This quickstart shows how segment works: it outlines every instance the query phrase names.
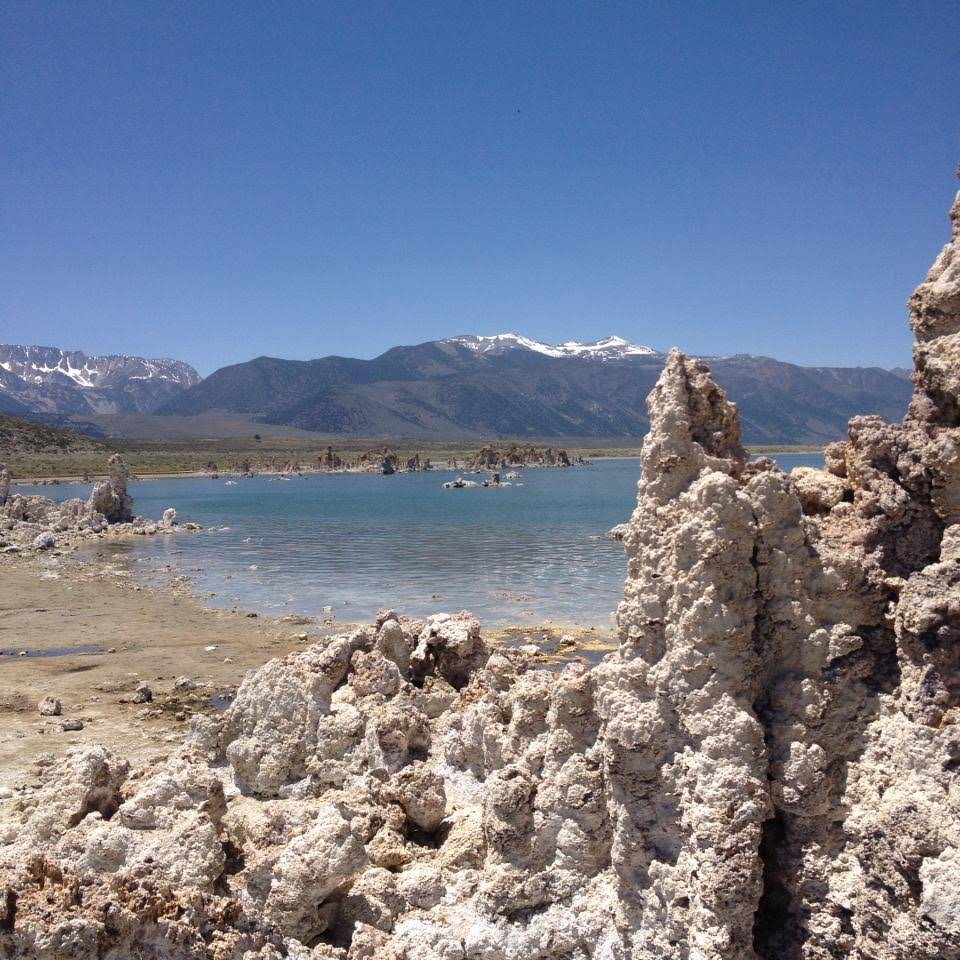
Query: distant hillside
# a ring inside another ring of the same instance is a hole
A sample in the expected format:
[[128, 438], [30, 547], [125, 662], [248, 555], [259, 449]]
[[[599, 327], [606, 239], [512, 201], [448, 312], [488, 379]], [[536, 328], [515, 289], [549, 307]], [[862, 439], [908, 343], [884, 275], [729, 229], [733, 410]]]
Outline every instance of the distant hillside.
[[108, 449], [104, 443], [69, 431], [44, 426], [33, 421], [6, 415], [0, 415], [0, 461], [18, 454], [53, 453], [68, 453], [92, 451], [104, 451]]
[[0, 412], [19, 414], [36, 413], [52, 416], [88, 416], [92, 414], [126, 414], [149, 413], [178, 394], [200, 382], [200, 377], [192, 367], [180, 361], [168, 359], [148, 359], [123, 355], [91, 356], [78, 351], [66, 351], [53, 347], [24, 346], [0, 344]]
[[24, 404], [10, 396], [0, 392], [0, 413], [6, 414], [21, 415], [30, 414], [29, 408]]
[[[156, 413], [192, 416], [212, 412], [249, 416], [262, 422], [342, 435], [435, 439], [494, 437], [639, 437], [647, 431], [646, 399], [662, 368], [664, 354], [613, 336], [591, 344], [569, 343], [551, 346], [512, 333], [489, 337], [464, 336], [394, 348], [371, 360], [330, 357], [303, 362], [264, 357], [221, 369], [160, 407]], [[866, 410], [893, 420], [902, 418], [912, 391], [908, 380], [879, 368], [805, 368], [761, 356], [706, 358], [719, 382], [739, 405], [747, 443], [826, 443], [845, 435], [848, 418]]]

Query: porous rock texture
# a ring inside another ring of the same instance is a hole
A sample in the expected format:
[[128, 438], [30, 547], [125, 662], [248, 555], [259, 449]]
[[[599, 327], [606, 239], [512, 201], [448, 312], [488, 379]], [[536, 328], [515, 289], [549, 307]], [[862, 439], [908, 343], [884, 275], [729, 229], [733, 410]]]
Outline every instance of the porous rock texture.
[[167, 761], [137, 771], [99, 747], [79, 751], [41, 773], [45, 784], [36, 795], [8, 800], [0, 826], [0, 946], [21, 957], [332, 958], [339, 960], [754, 960], [950, 960], [960, 957], [960, 663], [960, 393], [954, 376], [959, 315], [956, 235], [910, 303], [917, 345], [916, 399], [902, 425], [863, 416], [851, 422], [849, 440], [828, 450], [828, 470], [786, 475], [767, 459], [750, 463], [741, 445], [737, 413], [702, 364], [673, 351], [652, 396], [637, 508], [624, 533], [629, 575], [619, 612], [620, 650], [591, 670], [577, 662], [547, 673], [522, 651], [491, 648], [468, 613], [412, 622], [385, 611], [375, 624], [265, 665], [247, 677], [230, 709], [216, 721], [196, 719], [183, 749]]
[[9, 493], [12, 480], [12, 476], [8, 467], [4, 464], [0, 463], [0, 507], [5, 505], [9, 497]]

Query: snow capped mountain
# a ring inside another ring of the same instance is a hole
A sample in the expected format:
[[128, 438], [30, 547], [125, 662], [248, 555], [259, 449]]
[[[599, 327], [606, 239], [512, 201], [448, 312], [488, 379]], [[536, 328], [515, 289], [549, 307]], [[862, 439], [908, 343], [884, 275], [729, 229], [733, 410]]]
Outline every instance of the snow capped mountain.
[[489, 336], [466, 335], [449, 338], [441, 342], [465, 347], [481, 354], [501, 354], [512, 349], [525, 349], [553, 357], [577, 357], [602, 361], [637, 356], [655, 357], [659, 355], [658, 351], [646, 346], [635, 345], [618, 336], [611, 336], [589, 343], [570, 341], [557, 345], [553, 345], [531, 339], [515, 333], [505, 333]]
[[123, 379], [152, 379], [165, 380], [187, 387], [199, 382], [200, 378], [196, 371], [186, 363], [170, 359], [147, 359], [123, 355], [89, 356], [79, 351], [65, 351], [51, 347], [8, 345], [0, 344], [0, 366], [9, 373], [37, 383], [64, 378], [83, 388], [102, 387]]
[[173, 395], [198, 383], [201, 378], [189, 364], [171, 359], [148, 359], [123, 355], [91, 356], [79, 351], [66, 351], [53, 347], [0, 345], [0, 393], [37, 412], [67, 414], [148, 412]]
[[600, 340], [588, 343], [582, 343], [571, 341], [562, 344], [557, 347], [566, 356], [582, 356], [595, 357], [601, 359], [620, 359], [630, 356], [658, 356], [659, 352], [647, 346], [633, 344], [621, 337], [613, 335]]
[[466, 347], [480, 354], [499, 354], [512, 349], [526, 349], [552, 356], [559, 356], [563, 355], [558, 349], [547, 344], [513, 333], [504, 333], [490, 336], [462, 335], [446, 339], [440, 342]]
[[[355, 437], [446, 439], [458, 438], [641, 437], [649, 428], [645, 401], [659, 378], [666, 356], [614, 337], [591, 343], [548, 344], [511, 332], [493, 336], [465, 336], [392, 347], [369, 361], [335, 356], [293, 361], [264, 357], [222, 368], [158, 409], [158, 414], [197, 416], [212, 412], [249, 416], [266, 423]], [[716, 379], [740, 405], [749, 443], [822, 443], [844, 435], [849, 417], [866, 407], [891, 420], [901, 418], [913, 391], [910, 382], [882, 370], [804, 368], [764, 358], [733, 357], [712, 362]]]

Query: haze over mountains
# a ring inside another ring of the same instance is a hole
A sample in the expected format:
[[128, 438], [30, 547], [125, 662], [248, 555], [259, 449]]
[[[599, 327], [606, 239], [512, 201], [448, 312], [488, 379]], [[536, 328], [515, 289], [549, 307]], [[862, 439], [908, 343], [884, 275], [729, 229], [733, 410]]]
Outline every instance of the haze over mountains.
[[[491, 336], [464, 335], [391, 349], [371, 360], [332, 356], [304, 361], [262, 357], [220, 369], [203, 380], [185, 363], [129, 357], [94, 357], [47, 348], [0, 347], [0, 412], [81, 417], [97, 413], [148, 413], [196, 417], [215, 413], [326, 433], [373, 437], [439, 439], [493, 437], [639, 437], [648, 427], [645, 399], [659, 375], [665, 354], [614, 336], [590, 343], [568, 342], [556, 346], [510, 333]], [[716, 378], [740, 406], [747, 443], [823, 443], [845, 436], [848, 417], [867, 409], [894, 421], [902, 416], [913, 388], [900, 373], [876, 368], [802, 367], [768, 358], [741, 355], [707, 358]]]

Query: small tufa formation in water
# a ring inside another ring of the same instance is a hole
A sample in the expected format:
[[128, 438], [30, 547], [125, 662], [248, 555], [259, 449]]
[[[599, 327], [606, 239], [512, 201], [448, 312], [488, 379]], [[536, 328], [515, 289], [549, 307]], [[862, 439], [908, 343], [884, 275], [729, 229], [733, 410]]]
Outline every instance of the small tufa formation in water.
[[110, 524], [128, 522], [133, 519], [133, 500], [128, 494], [129, 468], [120, 454], [115, 452], [108, 460], [108, 479], [95, 483], [88, 502], [89, 512], [102, 514]]
[[[10, 474], [6, 468], [0, 468], [0, 493], [7, 491], [6, 498], [0, 498], [0, 550], [7, 553], [19, 553], [28, 547], [35, 553], [69, 545], [84, 539], [100, 537], [110, 533], [152, 534], [180, 529], [173, 508], [166, 510], [160, 523], [133, 515], [133, 501], [127, 491], [129, 469], [120, 454], [113, 454], [108, 462], [108, 479], [97, 483], [88, 499], [74, 498], [59, 502], [38, 495], [9, 494]], [[197, 530], [199, 525], [191, 523], [183, 525], [182, 529]]]
[[[466, 469], [475, 470], [503, 470], [513, 467], [536, 466], [548, 466], [567, 467], [571, 466], [571, 459], [565, 449], [550, 447], [522, 446], [514, 444], [507, 448], [498, 448], [487, 444], [466, 461]], [[577, 458], [572, 462], [585, 463], [582, 458]]]
[[785, 474], [769, 460], [750, 463], [742, 447], [737, 412], [703, 365], [673, 350], [652, 395], [637, 507], [623, 534], [629, 573], [619, 613], [620, 649], [591, 670], [579, 662], [549, 674], [525, 651], [492, 648], [468, 613], [410, 622], [387, 610], [372, 625], [266, 664], [245, 679], [232, 706], [217, 720], [198, 718], [179, 753], [133, 774], [124, 760], [97, 746], [77, 751], [42, 773], [43, 785], [28, 801], [8, 802], [0, 820], [0, 942], [14, 957], [39, 958], [146, 952], [171, 958], [286, 957], [332, 960], [587, 960], [941, 960], [960, 956], [960, 812], [956, 797], [960, 744], [960, 385], [954, 380], [958, 311], [957, 234], [910, 305], [918, 342], [915, 401], [902, 425], [864, 416], [851, 422], [849, 440], [828, 450], [828, 470]]
[[328, 445], [325, 452], [318, 459], [318, 468], [329, 471], [339, 471], [345, 468], [345, 463], [341, 457], [335, 453], [333, 447]]
[[362, 472], [374, 472], [386, 475], [393, 475], [398, 471], [400, 464], [399, 456], [385, 446], [382, 450], [376, 449], [362, 453], [356, 458], [352, 470]]

